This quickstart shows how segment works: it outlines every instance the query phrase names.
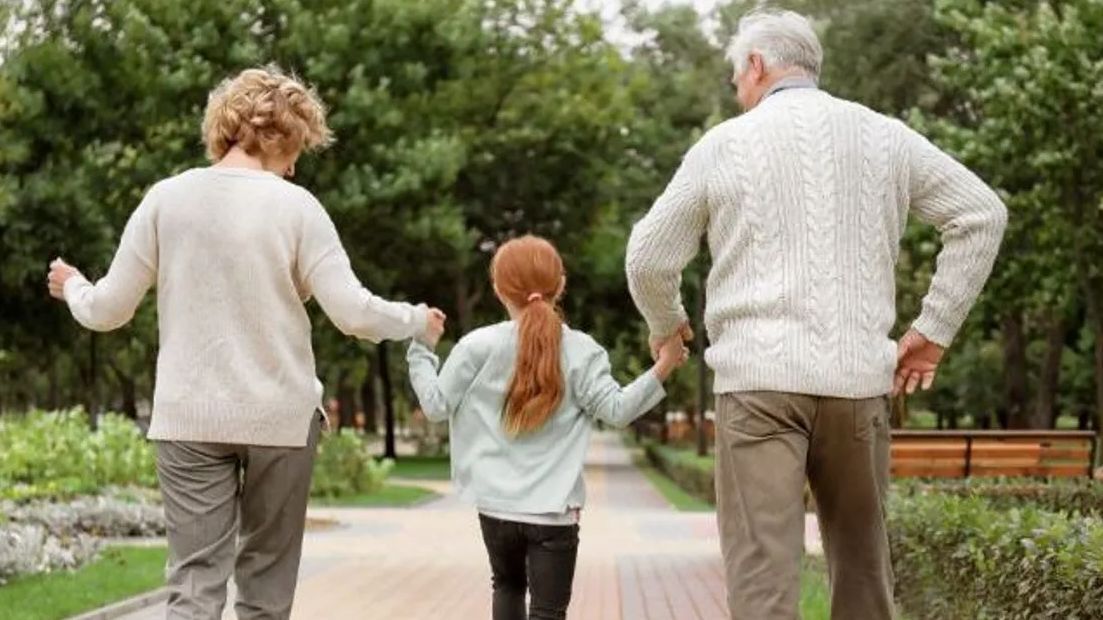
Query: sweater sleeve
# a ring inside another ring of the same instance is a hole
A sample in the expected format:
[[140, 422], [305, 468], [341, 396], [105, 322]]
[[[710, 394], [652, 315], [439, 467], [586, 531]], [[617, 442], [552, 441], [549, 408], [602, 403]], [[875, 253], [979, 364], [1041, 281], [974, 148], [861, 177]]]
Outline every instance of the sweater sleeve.
[[645, 216], [634, 226], [628, 242], [626, 257], [626, 273], [630, 294], [647, 323], [653, 337], [667, 337], [688, 319], [681, 296], [682, 273], [697, 252], [708, 222], [706, 179], [712, 166], [708, 135], [690, 149], [673, 178]]
[[340, 241], [336, 228], [324, 209], [315, 201], [308, 210], [304, 220], [296, 263], [297, 275], [304, 297], [314, 296], [327, 316], [342, 333], [374, 342], [385, 340], [404, 340], [420, 334], [425, 328], [427, 321], [427, 308], [423, 305], [416, 306], [406, 303], [389, 301], [373, 294], [361, 284], [352, 270], [350, 260]]
[[594, 342], [592, 347], [587, 353], [576, 376], [574, 389], [581, 407], [584, 412], [617, 428], [623, 428], [656, 406], [665, 396], [665, 390], [653, 371], [649, 370], [623, 388], [612, 375], [608, 353]]
[[435, 422], [445, 421], [458, 409], [459, 405], [478, 373], [478, 364], [472, 354], [470, 343], [462, 340], [455, 346], [438, 375], [439, 357], [424, 344], [417, 340], [412, 340], [407, 353], [407, 358], [411, 383], [423, 411], [429, 420]]
[[73, 316], [80, 324], [91, 330], [105, 332], [121, 327], [130, 321], [143, 297], [156, 280], [158, 265], [158, 244], [155, 219], [156, 201], [154, 188], [149, 191], [127, 222], [117, 251], [106, 275], [93, 284], [81, 275], [71, 277], [64, 286], [63, 294]]
[[909, 165], [909, 184], [910, 206], [920, 220], [936, 226], [941, 235], [943, 246], [937, 258], [936, 269], [929, 290], [922, 303], [922, 311], [912, 327], [933, 342], [944, 347], [949, 346], [976, 300], [993, 267], [1007, 222], [1007, 209], [995, 192], [967, 168], [911, 129], [904, 129], [907, 133], [906, 143]]

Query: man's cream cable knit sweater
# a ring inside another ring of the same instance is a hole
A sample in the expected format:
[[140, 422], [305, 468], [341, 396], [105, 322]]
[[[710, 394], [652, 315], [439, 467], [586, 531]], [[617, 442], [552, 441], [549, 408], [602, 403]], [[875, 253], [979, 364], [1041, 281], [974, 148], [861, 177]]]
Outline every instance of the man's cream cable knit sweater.
[[711, 345], [705, 358], [716, 373], [715, 392], [766, 390], [852, 398], [874, 397], [890, 392], [897, 351], [889, 335], [896, 319], [894, 269], [909, 209], [940, 230], [944, 244], [934, 278], [914, 328], [938, 344], [949, 345], [990, 273], [1006, 225], [1007, 211], [998, 196], [971, 172], [903, 123], [815, 89], [792, 89], [773, 94], [752, 111], [714, 127], [689, 152], [663, 194], [633, 230], [628, 246], [626, 266], [630, 290], [654, 336], [670, 335], [687, 316], [679, 294], [682, 271], [695, 254], [706, 231], [713, 263], [707, 286], [706, 324]]
[[311, 419], [320, 405], [311, 340], [311, 324], [303, 303], [313, 295], [340, 331], [363, 339], [407, 339], [425, 330], [427, 309], [381, 299], [360, 286], [327, 212], [309, 192], [268, 172], [216, 167], [191, 170], [156, 184], [131, 216], [108, 274], [94, 285], [82, 277], [72, 277], [63, 290], [73, 316], [85, 327], [99, 331], [114, 330], [129, 321], [147, 290], [156, 283], [160, 344], [150, 439], [278, 446], [304, 446]]

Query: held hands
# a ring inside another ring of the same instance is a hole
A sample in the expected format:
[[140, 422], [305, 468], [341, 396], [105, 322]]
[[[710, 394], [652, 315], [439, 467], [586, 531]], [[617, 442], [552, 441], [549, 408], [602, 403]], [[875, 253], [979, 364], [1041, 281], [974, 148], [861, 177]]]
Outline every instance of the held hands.
[[675, 332], [671, 336], [664, 338], [652, 336], [650, 340], [650, 346], [653, 361], [658, 362], [661, 348], [670, 340], [677, 338], [680, 342], [688, 342], [694, 339], [694, 333], [688, 321], [682, 323]]
[[434, 307], [428, 310], [428, 315], [425, 331], [420, 337], [421, 342], [431, 348], [435, 348], [443, 334], [445, 330], [446, 314], [439, 309]]
[[689, 350], [684, 344], [682, 332], [678, 332], [664, 340], [659, 342], [657, 347], [652, 346], [656, 356], [654, 371], [659, 381], [666, 381], [675, 369], [679, 368], [688, 360]]
[[919, 386], [924, 390], [928, 390], [933, 384], [939, 364], [943, 356], [945, 349], [939, 345], [932, 342], [912, 328], [901, 339], [898, 345], [898, 363], [895, 375], [893, 392], [894, 396], [904, 393], [912, 395]]
[[60, 300], [64, 300], [64, 286], [69, 279], [80, 274], [78, 270], [70, 265], [60, 258], [57, 258], [50, 263], [50, 269], [47, 277], [49, 292], [52, 297]]

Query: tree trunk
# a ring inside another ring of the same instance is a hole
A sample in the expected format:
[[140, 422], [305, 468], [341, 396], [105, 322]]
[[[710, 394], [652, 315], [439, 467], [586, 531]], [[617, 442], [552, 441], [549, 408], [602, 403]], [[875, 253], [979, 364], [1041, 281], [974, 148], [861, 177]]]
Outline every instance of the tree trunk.
[[468, 280], [465, 271], [461, 265], [456, 275], [455, 284], [455, 301], [457, 313], [456, 318], [456, 322], [459, 329], [459, 333], [467, 333], [470, 329], [472, 321], [471, 311], [467, 304], [467, 300], [469, 296], [468, 285]]
[[130, 377], [113, 364], [110, 367], [118, 381], [121, 395], [122, 405], [122, 412], [129, 418], [133, 420], [137, 420], [136, 385], [136, 380]]
[[385, 441], [384, 458], [396, 459], [395, 436], [395, 415], [393, 397], [393, 390], [389, 371], [387, 347], [387, 341], [382, 341], [377, 346], [378, 358], [378, 369], [381, 385], [385, 418]]
[[49, 373], [49, 385], [48, 390], [47, 405], [50, 410], [57, 410], [59, 406], [59, 396], [60, 382], [57, 357], [55, 353], [50, 364]]
[[1095, 329], [1095, 357], [1094, 370], [1096, 401], [1095, 405], [1096, 413], [1095, 419], [1097, 432], [1103, 432], [1103, 316], [1097, 317]]
[[482, 284], [472, 285], [468, 277], [465, 266], [460, 264], [455, 277], [455, 285], [456, 323], [460, 333], [468, 333], [474, 326], [474, 311], [477, 305], [481, 300], [485, 290]]
[[1030, 424], [1027, 412], [1027, 377], [1026, 344], [1021, 313], [1017, 311], [1004, 317], [1001, 325], [1004, 345], [1005, 377], [1005, 392], [1007, 412], [1006, 428], [1019, 429], [1027, 428]]
[[338, 414], [341, 428], [353, 428], [355, 423], [356, 404], [355, 403], [355, 391], [348, 378], [348, 370], [342, 370], [338, 376], [338, 383], [335, 391], [338, 407]]
[[1095, 394], [1095, 428], [1098, 433], [1103, 433], [1103, 296], [1098, 292], [1103, 290], [1103, 282], [1095, 282], [1086, 274], [1081, 274], [1080, 280], [1085, 298], [1087, 320], [1094, 330], [1094, 362], [1093, 367]]
[[1054, 312], [1048, 319], [1047, 323], [1046, 338], [1047, 348], [1041, 371], [1037, 394], [1030, 426], [1035, 429], [1051, 429], [1055, 427], [1057, 413], [1056, 408], [1062, 355], [1065, 343], [1066, 328], [1064, 320]]
[[360, 387], [360, 399], [364, 414], [364, 431], [370, 434], [374, 434], [378, 432], [378, 427], [376, 395], [374, 365], [369, 364], [368, 371]]
[[100, 406], [98, 383], [98, 363], [96, 334], [88, 333], [87, 364], [82, 367], [80, 371], [84, 390], [82, 401], [91, 422], [94, 426]]

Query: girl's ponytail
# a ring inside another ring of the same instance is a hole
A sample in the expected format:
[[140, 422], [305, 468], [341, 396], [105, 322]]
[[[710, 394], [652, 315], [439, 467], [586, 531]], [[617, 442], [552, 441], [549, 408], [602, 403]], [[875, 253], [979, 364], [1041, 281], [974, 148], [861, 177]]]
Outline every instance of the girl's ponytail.
[[509, 385], [503, 415], [503, 426], [510, 435], [520, 435], [540, 429], [556, 411], [564, 396], [565, 384], [561, 365], [562, 317], [556, 304], [564, 283], [564, 273], [561, 258], [553, 246], [544, 239], [528, 236], [505, 243], [498, 251], [492, 264], [492, 275], [497, 293], [516, 310], [518, 325], [518, 344], [514, 372]]

